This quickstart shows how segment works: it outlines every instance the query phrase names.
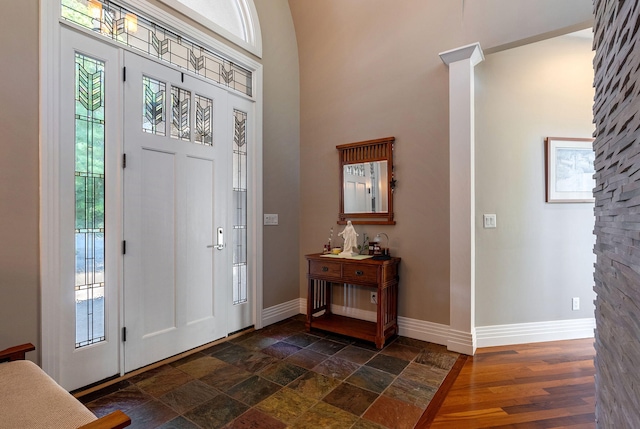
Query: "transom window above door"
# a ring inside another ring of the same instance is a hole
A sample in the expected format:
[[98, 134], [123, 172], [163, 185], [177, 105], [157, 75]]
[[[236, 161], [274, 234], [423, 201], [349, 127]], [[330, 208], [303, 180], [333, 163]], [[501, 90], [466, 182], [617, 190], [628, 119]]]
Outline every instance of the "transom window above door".
[[260, 34], [260, 30], [257, 26], [256, 10], [252, 0], [159, 0], [198, 22], [224, 36], [229, 40], [248, 50], [259, 57], [262, 57]]
[[61, 0], [61, 17], [68, 21], [155, 58], [159, 59], [204, 78], [252, 97], [252, 72], [169, 29], [165, 28], [126, 8], [110, 1], [92, 0]]

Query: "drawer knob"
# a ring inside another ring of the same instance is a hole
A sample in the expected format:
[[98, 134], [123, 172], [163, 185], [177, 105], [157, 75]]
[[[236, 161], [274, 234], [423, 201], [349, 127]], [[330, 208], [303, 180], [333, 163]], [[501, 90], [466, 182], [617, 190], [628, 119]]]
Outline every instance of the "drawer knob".
[[325, 272], [329, 271], [329, 268], [327, 266], [323, 266], [322, 269], [323, 272]]
[[360, 270], [358, 270], [355, 272], [357, 276], [360, 276], [364, 275], [364, 272]]

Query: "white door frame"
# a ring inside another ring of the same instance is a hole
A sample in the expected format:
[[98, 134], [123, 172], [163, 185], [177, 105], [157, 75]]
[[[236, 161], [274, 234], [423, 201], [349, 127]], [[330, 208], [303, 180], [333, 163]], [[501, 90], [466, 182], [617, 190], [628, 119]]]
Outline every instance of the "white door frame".
[[[62, 288], [59, 251], [61, 241], [60, 230], [61, 221], [60, 208], [60, 160], [58, 148], [60, 144], [60, 57], [60, 5], [58, 0], [40, 0], [40, 71], [40, 206], [41, 342], [39, 354], [42, 368], [57, 381], [60, 375], [60, 334], [62, 327], [58, 318], [56, 302]], [[262, 117], [263, 69], [261, 64], [210, 36], [190, 26], [168, 13], [142, 0], [121, 0], [121, 5], [132, 7], [166, 26], [199, 42], [251, 71], [253, 75], [253, 94], [251, 98], [255, 103], [255, 126], [249, 154], [249, 185], [252, 190], [248, 203], [248, 244], [249, 281], [254, 295], [253, 319], [256, 329], [262, 328], [263, 288], [263, 259], [262, 250], [263, 236], [262, 221], [263, 201], [262, 178]], [[89, 31], [85, 31], [88, 37], [96, 37]]]

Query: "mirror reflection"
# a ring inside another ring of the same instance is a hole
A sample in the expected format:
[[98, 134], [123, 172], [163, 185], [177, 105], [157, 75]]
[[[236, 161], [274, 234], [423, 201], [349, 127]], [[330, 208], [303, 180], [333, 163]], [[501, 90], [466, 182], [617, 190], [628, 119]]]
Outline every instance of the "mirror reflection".
[[394, 137], [386, 137], [384, 138], [345, 144], [336, 146], [339, 153], [339, 165], [340, 203], [338, 217], [338, 224], [346, 224], [349, 220], [354, 224], [366, 224], [389, 225], [395, 224], [393, 209], [393, 190], [396, 182], [393, 171], [393, 163]]
[[349, 164], [343, 166], [343, 177], [344, 209], [345, 213], [383, 213], [388, 212], [388, 176], [387, 161], [364, 162], [363, 163]]

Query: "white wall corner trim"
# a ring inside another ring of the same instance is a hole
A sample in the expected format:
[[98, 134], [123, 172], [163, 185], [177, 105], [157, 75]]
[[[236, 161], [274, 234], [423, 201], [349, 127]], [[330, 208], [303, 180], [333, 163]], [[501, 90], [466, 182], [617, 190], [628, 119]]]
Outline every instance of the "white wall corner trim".
[[595, 322], [595, 318], [576, 319], [551, 321], [478, 327], [476, 329], [476, 339], [478, 347], [487, 347], [540, 342], [590, 338], [594, 338]]
[[474, 327], [471, 332], [463, 331], [452, 329], [449, 330], [449, 337], [446, 344], [448, 350], [471, 356], [474, 355], [477, 348], [476, 331]]
[[440, 53], [440, 57], [449, 69], [449, 138], [450, 188], [450, 327], [455, 339], [450, 339], [447, 344], [449, 350], [472, 355], [475, 351], [475, 185], [475, 137], [474, 106], [475, 102], [474, 67], [485, 58], [479, 43], [475, 43]]

